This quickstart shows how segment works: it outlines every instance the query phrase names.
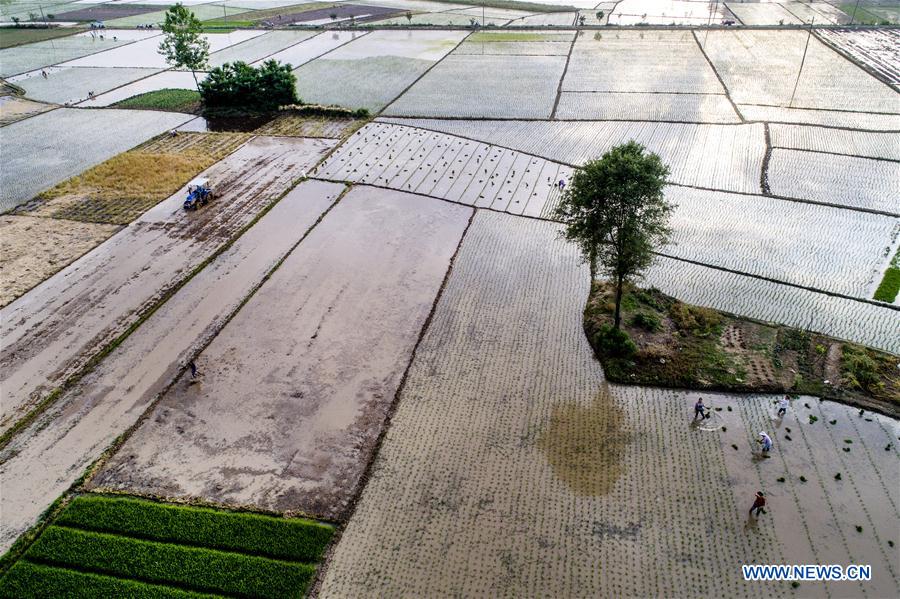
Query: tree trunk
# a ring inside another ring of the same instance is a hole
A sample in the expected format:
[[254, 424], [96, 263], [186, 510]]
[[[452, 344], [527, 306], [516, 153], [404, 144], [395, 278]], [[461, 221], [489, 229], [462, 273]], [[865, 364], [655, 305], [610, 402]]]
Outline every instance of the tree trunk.
[[589, 253], [588, 261], [591, 280], [591, 285], [593, 286], [596, 275], [596, 260], [597, 252], [596, 247], [592, 247]]
[[196, 76], [196, 73], [192, 68], [191, 71], [198, 93], [200, 91], [199, 84], [199, 83]]
[[617, 276], [616, 281], [615, 311], [614, 316], [614, 325], [615, 329], [620, 329], [620, 306], [623, 293], [623, 279], [621, 276]]

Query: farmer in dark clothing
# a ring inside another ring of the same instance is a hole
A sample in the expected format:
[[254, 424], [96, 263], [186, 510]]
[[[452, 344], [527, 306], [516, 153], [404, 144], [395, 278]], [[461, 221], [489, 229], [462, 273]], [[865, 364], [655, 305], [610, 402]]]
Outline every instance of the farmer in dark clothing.
[[750, 515], [755, 515], [758, 516], [762, 512], [763, 508], [766, 504], [766, 500], [764, 495], [762, 491], [758, 491], [753, 504], [749, 511]]
[[705, 419], [706, 415], [705, 411], [706, 409], [701, 396], [695, 404], [695, 413], [694, 417], [695, 421], [698, 417], [701, 419]]
[[189, 363], [189, 367], [191, 372], [191, 378], [194, 379], [196, 378], [198, 370], [196, 365], [194, 361], [192, 359]]

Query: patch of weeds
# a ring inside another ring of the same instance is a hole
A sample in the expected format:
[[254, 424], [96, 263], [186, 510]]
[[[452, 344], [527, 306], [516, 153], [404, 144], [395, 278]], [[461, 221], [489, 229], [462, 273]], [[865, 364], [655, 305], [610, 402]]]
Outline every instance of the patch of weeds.
[[650, 313], [639, 312], [633, 316], [631, 321], [632, 325], [650, 332], [655, 332], [661, 329], [661, 323], [659, 317], [654, 314]]
[[136, 95], [116, 103], [112, 106], [118, 108], [159, 110], [195, 114], [199, 113], [201, 100], [199, 92], [185, 89], [162, 89]]
[[818, 417], [817, 417], [813, 415], [810, 415], [808, 416], [809, 420], [809, 424], [813, 424], [818, 421]]
[[860, 533], [862, 533], [863, 529], [862, 526], [858, 525], [855, 526], [857, 532]]
[[851, 444], [854, 442], [850, 439], [845, 439], [844, 442], [846, 444]]
[[669, 309], [670, 316], [677, 327], [681, 330], [698, 337], [707, 337], [721, 333], [721, 326], [722, 318], [720, 314], [712, 309], [689, 305], [681, 302], [675, 302]]
[[850, 448], [846, 447], [845, 447], [841, 449], [845, 452], [849, 452], [851, 451]]

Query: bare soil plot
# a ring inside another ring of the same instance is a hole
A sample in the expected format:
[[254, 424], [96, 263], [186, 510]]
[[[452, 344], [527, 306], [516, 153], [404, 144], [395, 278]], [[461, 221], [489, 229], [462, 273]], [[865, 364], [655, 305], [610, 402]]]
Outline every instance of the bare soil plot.
[[726, 94], [713, 70], [704, 57], [691, 31], [640, 31], [619, 30], [612, 32], [597, 32], [592, 35], [582, 35], [576, 40], [562, 86], [562, 91], [666, 92], [671, 93]]
[[781, 148], [812, 151], [900, 161], [900, 132], [877, 132], [834, 129], [825, 132], [821, 128], [796, 125], [772, 124], [769, 128], [770, 139], [772, 148]]
[[[698, 396], [682, 392], [604, 386], [603, 375], [584, 338], [581, 315], [589, 278], [574, 249], [559, 239], [555, 225], [479, 211], [466, 238], [433, 319], [422, 342], [369, 481], [325, 572], [320, 597], [395, 595], [438, 596], [756, 596], [760, 589], [741, 580], [741, 563], [853, 563], [870, 559], [879, 573], [870, 584], [838, 583], [828, 589], [836, 596], [890, 594], [897, 584], [897, 540], [897, 490], [890, 488], [888, 475], [896, 469], [897, 449], [883, 450], [896, 430], [896, 422], [876, 417], [864, 421], [853, 410], [804, 398], [781, 423], [770, 420], [771, 396], [703, 396], [718, 408], [720, 426], [708, 430], [690, 425], [691, 406]], [[842, 452], [842, 433], [806, 422], [809, 413], [821, 418], [824, 409], [842, 426], [856, 425], [852, 453]], [[775, 456], [768, 460], [754, 460], [751, 455], [759, 429], [777, 434]], [[769, 513], [748, 521], [747, 510], [758, 488], [769, 494]], [[765, 585], [769, 596], [792, 596], [790, 582]], [[832, 480], [837, 470], [844, 472], [843, 483]], [[790, 426], [794, 441], [782, 439]]]
[[176, 497], [193, 497], [233, 505], [250, 505], [277, 511], [299, 511], [333, 519], [343, 516], [367, 463], [415, 343], [471, 215], [470, 209], [397, 192], [364, 187], [352, 189], [309, 235], [198, 358], [203, 380], [194, 386], [179, 382], [92, 482], [92, 486]]
[[645, 284], [684, 301], [763, 321], [779, 323], [812, 331], [894, 353], [900, 355], [900, 338], [895, 334], [900, 327], [900, 312], [889, 308], [808, 290], [668, 258], [658, 258], [645, 276]]
[[313, 117], [290, 114], [284, 114], [264, 125], [254, 132], [260, 135], [281, 136], [342, 138], [351, 133], [361, 126], [364, 121], [352, 119], [335, 119], [323, 117]]
[[215, 183], [220, 196], [204, 210], [187, 213], [182, 209], [183, 193], [178, 193], [149, 211], [131, 225], [0, 312], [2, 348], [0, 355], [4, 392], [1, 427], [5, 431], [63, 381], [84, 366], [97, 353], [126, 330], [199, 265], [203, 263], [304, 174], [333, 145], [333, 141], [257, 137], [206, 172]]
[[9, 124], [49, 110], [54, 106], [10, 95], [4, 95], [0, 97], [0, 126]]
[[[774, 149], [769, 164], [768, 179], [773, 194], [807, 199], [845, 206], [885, 212], [894, 215], [900, 215], [900, 207], [897, 200], [900, 195], [900, 162], [885, 161], [787, 149]], [[796, 173], [805, 173], [804, 177], [798, 177]]]
[[0, 479], [17, 481], [15, 485], [6, 485], [0, 502], [2, 523], [0, 538], [0, 551], [4, 551], [125, 430], [135, 424], [151, 403], [184, 368], [185, 363], [220, 329], [227, 318], [260, 282], [264, 276], [302, 237], [343, 190], [343, 186], [318, 182], [305, 182], [296, 187], [230, 247], [193, 278], [72, 389], [68, 391], [32, 425], [21, 432], [0, 453]]
[[0, 290], [0, 306], [4, 306], [110, 236], [120, 227], [114, 225], [92, 224], [22, 216], [5, 215], [0, 217]]
[[94, 6], [90, 6], [56, 14], [56, 20], [63, 21], [105, 21], [125, 17], [144, 14], [157, 11], [158, 7], [150, 5], [128, 4], [115, 4], [107, 3]]
[[815, 31], [817, 35], [827, 43], [849, 54], [854, 58], [881, 75], [890, 83], [895, 86], [900, 85], [900, 29], [868, 29], [864, 30], [844, 29], [822, 29]]
[[424, 72], [454, 48], [468, 33], [461, 31], [375, 31], [335, 50], [320, 58], [297, 69], [297, 91], [304, 102], [343, 106], [349, 108], [366, 108], [373, 112], [379, 111], [419, 78]]
[[416, 128], [374, 122], [359, 130], [315, 171], [315, 176], [327, 179], [367, 183], [440, 198], [455, 202], [535, 217], [548, 213], [559, 197], [558, 181], [568, 181], [572, 172], [571, 168], [551, 161], [483, 143]]
[[900, 233], [900, 219], [886, 216], [757, 196], [750, 196], [670, 186], [665, 190], [666, 197], [677, 205], [671, 221], [674, 232], [671, 245], [660, 250], [666, 254], [794, 284], [867, 299], [881, 275], [884, 257], [889, 255]]
[[558, 86], [566, 60], [564, 56], [479, 56], [451, 54], [436, 66], [384, 111], [387, 115], [412, 116], [425, 116], [550, 118]]
[[[899, 114], [897, 92], [840, 55], [813, 36], [809, 41], [805, 62], [803, 56], [809, 34], [802, 31], [748, 30], [711, 31], [701, 37], [706, 52], [736, 103], [795, 108], [841, 110]], [[794, 88], [798, 73], [801, 73], [795, 95]]]
[[672, 182], [688, 185], [746, 193], [760, 193], [759, 182], [765, 148], [764, 128], [761, 124], [747, 125], [723, 125], [634, 122], [562, 122], [414, 119], [379, 119], [383, 121], [430, 129], [511, 148], [569, 164], [580, 164], [600, 156], [613, 146], [634, 139], [659, 155], [670, 166]]
[[97, 111], [60, 108], [5, 126], [0, 141], [0, 151], [5, 159], [0, 173], [0, 210], [7, 211], [32, 198], [38, 193], [158, 134], [176, 127], [190, 119], [190, 115], [153, 111], [127, 110], [109, 110]]

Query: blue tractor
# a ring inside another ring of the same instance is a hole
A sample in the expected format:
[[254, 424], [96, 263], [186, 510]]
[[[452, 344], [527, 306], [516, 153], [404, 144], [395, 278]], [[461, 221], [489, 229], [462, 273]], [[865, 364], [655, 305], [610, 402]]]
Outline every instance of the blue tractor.
[[188, 184], [187, 193], [187, 197], [183, 204], [183, 208], [188, 211], [197, 209], [201, 206], [205, 205], [214, 198], [214, 193], [210, 184], [209, 178], [204, 177], [194, 179]]

